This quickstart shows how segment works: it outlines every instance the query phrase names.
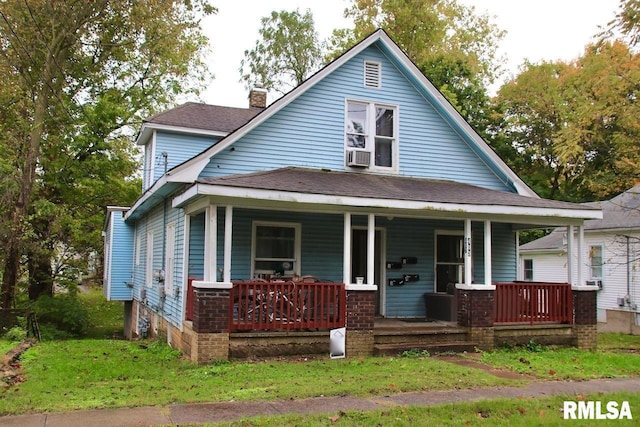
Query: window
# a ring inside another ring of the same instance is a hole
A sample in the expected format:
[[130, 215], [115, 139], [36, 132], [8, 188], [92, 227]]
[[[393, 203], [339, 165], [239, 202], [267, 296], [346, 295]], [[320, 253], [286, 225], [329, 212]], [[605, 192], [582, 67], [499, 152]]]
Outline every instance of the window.
[[526, 281], [533, 281], [533, 260], [531, 259], [524, 259], [523, 262], [523, 267], [524, 275], [523, 279]]
[[464, 281], [464, 236], [460, 234], [453, 235], [439, 234], [436, 237], [436, 292], [447, 292], [448, 284], [463, 283]]
[[168, 295], [173, 295], [174, 291], [175, 256], [175, 231], [176, 229], [174, 222], [167, 224], [166, 230], [165, 261], [165, 279], [164, 283], [165, 293]]
[[384, 168], [396, 168], [397, 144], [397, 107], [370, 103], [347, 101], [346, 142], [347, 150], [352, 149], [365, 150], [372, 153], [374, 160], [373, 167]]
[[288, 276], [300, 273], [299, 258], [300, 260], [300, 225], [288, 223], [263, 223], [254, 223], [253, 230], [253, 253], [252, 260], [253, 270], [252, 275], [271, 274]]
[[154, 258], [153, 254], [154, 244], [154, 236], [153, 231], [147, 232], [146, 252], [145, 261], [146, 259], [145, 271], [146, 273], [145, 278], [146, 286], [151, 287], [153, 283], [153, 264]]
[[596, 246], [590, 246], [589, 249], [590, 269], [591, 279], [602, 279], [603, 273], [603, 253], [602, 246], [598, 245]]

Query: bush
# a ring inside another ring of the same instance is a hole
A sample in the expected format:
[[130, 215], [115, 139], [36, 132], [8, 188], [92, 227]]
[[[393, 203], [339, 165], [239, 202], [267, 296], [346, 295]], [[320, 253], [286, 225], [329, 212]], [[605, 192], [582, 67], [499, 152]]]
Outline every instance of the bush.
[[82, 304], [77, 294], [63, 294], [52, 297], [45, 295], [39, 297], [37, 301], [33, 304], [32, 309], [35, 313], [39, 324], [49, 330], [45, 325], [51, 325], [60, 331], [75, 336], [80, 336], [86, 333], [89, 326], [89, 317], [88, 312]]
[[12, 341], [21, 341], [25, 339], [26, 339], [27, 333], [25, 329], [23, 327], [19, 326], [15, 326], [11, 328], [4, 335], [7, 340]]

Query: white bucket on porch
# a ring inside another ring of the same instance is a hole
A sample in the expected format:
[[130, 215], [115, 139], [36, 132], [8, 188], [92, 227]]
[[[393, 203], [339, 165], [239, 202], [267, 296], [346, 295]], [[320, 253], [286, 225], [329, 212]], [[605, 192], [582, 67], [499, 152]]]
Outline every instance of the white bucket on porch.
[[334, 329], [330, 330], [330, 359], [345, 358], [345, 349], [346, 327]]

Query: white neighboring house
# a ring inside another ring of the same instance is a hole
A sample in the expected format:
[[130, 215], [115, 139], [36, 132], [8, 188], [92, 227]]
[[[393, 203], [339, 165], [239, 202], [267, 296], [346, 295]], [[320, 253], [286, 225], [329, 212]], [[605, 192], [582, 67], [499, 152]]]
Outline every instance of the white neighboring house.
[[[599, 220], [587, 220], [584, 224], [584, 257], [585, 263], [582, 267], [582, 272], [587, 284], [601, 287], [597, 297], [599, 330], [609, 332], [618, 332], [640, 334], [640, 184], [607, 201], [588, 203], [584, 204], [601, 208], [603, 212], [603, 218]], [[519, 249], [519, 279], [526, 281], [549, 282], [569, 282], [567, 267], [567, 236], [568, 228], [562, 227], [553, 230], [549, 235], [523, 245]], [[575, 244], [572, 250], [572, 259], [577, 260], [577, 248]], [[577, 272], [573, 270], [571, 282], [576, 283]]]

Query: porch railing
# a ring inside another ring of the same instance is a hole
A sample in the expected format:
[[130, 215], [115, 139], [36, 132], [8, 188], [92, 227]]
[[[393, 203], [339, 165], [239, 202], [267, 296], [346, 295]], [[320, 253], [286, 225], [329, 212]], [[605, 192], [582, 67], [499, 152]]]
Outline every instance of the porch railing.
[[272, 282], [251, 281], [234, 283], [230, 296], [231, 300], [229, 317], [230, 321], [230, 331], [266, 330], [298, 330], [335, 328], [345, 326], [346, 314], [346, 292], [344, 284], [321, 282], [308, 283], [302, 282]]
[[570, 284], [563, 283], [517, 282], [511, 283], [496, 283], [495, 302], [496, 307], [494, 323], [529, 323], [531, 324], [547, 322], [552, 323], [573, 323], [573, 298]]

